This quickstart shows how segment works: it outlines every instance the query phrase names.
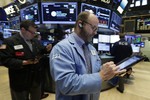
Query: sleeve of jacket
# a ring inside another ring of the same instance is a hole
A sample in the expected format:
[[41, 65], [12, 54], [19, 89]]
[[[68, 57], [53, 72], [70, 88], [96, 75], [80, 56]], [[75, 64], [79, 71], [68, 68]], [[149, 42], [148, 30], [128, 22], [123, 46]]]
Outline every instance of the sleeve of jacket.
[[53, 78], [56, 83], [57, 87], [62, 94], [71, 95], [83, 94], [96, 93], [100, 92], [101, 86], [102, 80], [101, 82], [101, 77], [99, 76], [99, 72], [91, 74], [77, 74], [76, 71], [76, 65], [74, 61], [75, 58], [74, 58], [71, 50], [69, 49], [67, 49], [59, 45], [56, 45], [52, 50], [50, 56], [50, 66], [51, 74]]

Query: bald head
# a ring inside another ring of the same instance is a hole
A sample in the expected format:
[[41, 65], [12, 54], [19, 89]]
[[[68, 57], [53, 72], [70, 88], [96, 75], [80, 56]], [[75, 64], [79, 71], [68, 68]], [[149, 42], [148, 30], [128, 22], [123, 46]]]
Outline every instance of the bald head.
[[74, 30], [76, 34], [80, 37], [86, 42], [90, 42], [95, 34], [97, 34], [98, 27], [99, 21], [97, 17], [97, 16], [90, 12], [86, 11], [82, 12], [78, 15], [78, 16], [75, 26], [75, 30]]
[[100, 21], [98, 20], [97, 16], [92, 13], [88, 11], [83, 11], [85, 12], [81, 12], [78, 16], [77, 20], [76, 21], [75, 28], [77, 26], [79, 21], [86, 22], [89, 20], [94, 20], [98, 22]]

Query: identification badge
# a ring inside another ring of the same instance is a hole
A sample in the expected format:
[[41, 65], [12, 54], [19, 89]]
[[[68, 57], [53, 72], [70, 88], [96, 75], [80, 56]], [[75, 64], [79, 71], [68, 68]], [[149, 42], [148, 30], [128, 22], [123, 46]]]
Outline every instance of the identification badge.
[[15, 45], [14, 48], [16, 50], [23, 49], [23, 45]]
[[91, 54], [94, 55], [96, 55], [97, 54], [95, 50], [91, 50]]

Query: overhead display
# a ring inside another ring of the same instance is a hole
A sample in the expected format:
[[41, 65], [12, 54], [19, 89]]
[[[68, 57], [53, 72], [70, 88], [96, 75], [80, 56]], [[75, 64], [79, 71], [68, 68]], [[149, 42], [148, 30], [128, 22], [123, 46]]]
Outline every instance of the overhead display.
[[40, 19], [39, 10], [38, 3], [31, 5], [21, 9], [20, 11], [21, 21], [26, 20], [31, 20], [35, 22], [35, 24], [40, 24]]
[[112, 12], [110, 24], [110, 29], [115, 30], [113, 31], [119, 32], [120, 31], [120, 27], [122, 20], [122, 18], [114, 12]]
[[77, 18], [77, 13], [78, 15], [77, 10], [78, 12], [77, 2], [46, 2], [41, 4], [42, 16], [42, 23], [58, 24], [74, 24]]
[[95, 14], [95, 16], [96, 14], [99, 20], [99, 24], [98, 27], [107, 28], [109, 27], [110, 18], [111, 10], [104, 8], [89, 4], [83, 3], [81, 5], [81, 12], [84, 11], [89, 11]]
[[122, 0], [120, 4], [117, 8], [117, 11], [121, 14], [123, 14], [124, 11], [127, 6], [128, 2], [128, 0]]

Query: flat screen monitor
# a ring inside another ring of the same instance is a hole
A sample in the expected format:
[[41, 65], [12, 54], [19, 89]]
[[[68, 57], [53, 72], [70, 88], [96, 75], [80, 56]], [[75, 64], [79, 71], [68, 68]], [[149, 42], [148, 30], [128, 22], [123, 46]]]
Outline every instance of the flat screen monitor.
[[16, 16], [16, 17], [11, 18], [9, 22], [10, 22], [10, 28], [12, 29], [19, 30], [20, 28], [20, 16]]
[[83, 3], [81, 3], [81, 12], [84, 11], [88, 11], [93, 12], [96, 16], [97, 14], [98, 20], [99, 18], [99, 23], [98, 27], [107, 28], [109, 27], [110, 18], [111, 10], [110, 10], [106, 8], [101, 7], [89, 4]]
[[110, 43], [110, 35], [106, 35], [100, 34], [98, 36], [98, 41], [104, 43]]
[[139, 53], [140, 51], [140, 46], [134, 45], [136, 44], [131, 44], [133, 54], [134, 53]]
[[128, 3], [128, 0], [122, 0], [120, 4], [117, 9], [117, 10], [120, 14], [124, 14], [123, 13]]
[[0, 21], [0, 32], [2, 32], [3, 34], [4, 30], [5, 29], [9, 29], [10, 27], [10, 25], [8, 21]]
[[114, 43], [120, 40], [120, 39], [119, 35], [110, 35], [110, 43]]
[[97, 44], [98, 42], [98, 38], [93, 38], [93, 44]]
[[45, 3], [41, 3], [42, 21], [43, 24], [74, 24], [77, 18], [78, 10], [77, 2], [43, 2]]
[[10, 30], [10, 23], [7, 21], [0, 21], [0, 32], [4, 33], [3, 34], [3, 38], [7, 38], [13, 35], [11, 33], [9, 30]]
[[34, 3], [36, 4], [33, 4], [24, 8], [20, 9], [20, 11], [21, 21], [26, 20], [31, 20], [35, 22], [35, 24], [40, 24], [40, 17], [39, 10], [38, 3]]
[[81, 12], [86, 11], [88, 11], [96, 15], [97, 13], [97, 9], [98, 7], [90, 4], [82, 3], [81, 4]]
[[120, 27], [122, 20], [122, 19], [119, 15], [114, 12], [112, 12], [111, 17], [110, 25], [110, 29], [115, 31], [118, 32], [120, 31]]
[[110, 49], [110, 44], [108, 43], [98, 43], [98, 51], [108, 51], [109, 53]]
[[142, 36], [140, 35], [125, 35], [125, 40], [129, 42], [129, 43], [136, 44], [140, 43], [141, 41]]

